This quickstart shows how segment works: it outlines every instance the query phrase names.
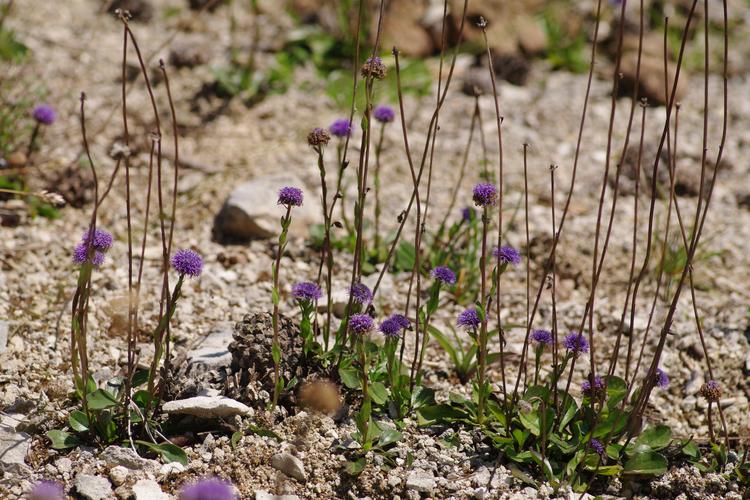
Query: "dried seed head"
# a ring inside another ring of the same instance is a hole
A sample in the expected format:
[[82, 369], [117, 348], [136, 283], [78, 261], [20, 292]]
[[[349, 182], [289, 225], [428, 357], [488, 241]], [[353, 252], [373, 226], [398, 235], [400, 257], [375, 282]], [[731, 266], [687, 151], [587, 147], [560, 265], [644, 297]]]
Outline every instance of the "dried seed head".
[[718, 402], [722, 395], [722, 390], [718, 382], [714, 380], [710, 380], [703, 384], [700, 389], [700, 395], [707, 399], [710, 402]]
[[366, 60], [361, 69], [361, 73], [363, 77], [367, 78], [369, 77], [380, 80], [384, 79], [387, 73], [387, 69], [385, 65], [380, 57], [371, 57]]
[[306, 408], [329, 416], [337, 413], [341, 406], [342, 400], [339, 388], [337, 385], [328, 380], [322, 379], [307, 382], [300, 387], [299, 394], [299, 400], [302, 406]]
[[309, 145], [314, 147], [327, 145], [330, 140], [330, 136], [326, 130], [318, 127], [319, 128], [315, 128], [308, 134], [307, 139]]

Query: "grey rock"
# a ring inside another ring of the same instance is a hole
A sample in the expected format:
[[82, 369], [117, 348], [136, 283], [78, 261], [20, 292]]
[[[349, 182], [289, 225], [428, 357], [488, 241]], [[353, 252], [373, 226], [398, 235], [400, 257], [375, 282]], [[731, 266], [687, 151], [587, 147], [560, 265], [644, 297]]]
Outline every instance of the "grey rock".
[[304, 465], [300, 459], [287, 452], [282, 452], [274, 455], [271, 460], [271, 464], [275, 469], [279, 470], [288, 476], [301, 481], [306, 481], [306, 474], [304, 469]]
[[0, 426], [0, 469], [15, 471], [20, 471], [24, 470], [28, 467], [24, 462], [29, 450], [31, 441], [31, 436], [22, 432], [10, 432]]
[[78, 474], [75, 479], [74, 484], [75, 490], [78, 492], [79, 496], [87, 500], [103, 500], [112, 498], [112, 489], [109, 481], [103, 477], [86, 474]]
[[209, 370], [230, 365], [232, 360], [231, 354], [228, 349], [228, 345], [232, 341], [233, 325], [229, 323], [219, 325], [210, 332], [200, 344], [198, 347], [190, 351], [187, 355], [189, 367], [189, 373], [204, 373]]
[[135, 500], [169, 500], [171, 496], [162, 491], [158, 483], [152, 480], [146, 479], [140, 479], [132, 487], [133, 496]]
[[421, 470], [414, 470], [409, 473], [406, 482], [406, 489], [426, 493], [430, 493], [436, 488], [436, 482], [432, 472]]
[[238, 185], [231, 193], [215, 218], [213, 230], [214, 238], [223, 242], [244, 242], [254, 239], [265, 239], [277, 236], [279, 229], [279, 220], [285, 210], [277, 204], [277, 193], [282, 186], [296, 186], [306, 191], [303, 205], [294, 209], [290, 233], [294, 237], [307, 237], [311, 225], [320, 222], [320, 204], [317, 193], [306, 189], [302, 180], [292, 174], [283, 174], [256, 178], [252, 180]]
[[62, 457], [57, 460], [54, 463], [55, 466], [60, 473], [69, 473], [72, 469], [72, 461], [66, 457]]
[[113, 445], [107, 447], [102, 453], [100, 457], [109, 467], [122, 466], [131, 470], [150, 470], [154, 471], [159, 469], [160, 465], [158, 462], [140, 457], [133, 449]]
[[172, 401], [165, 403], [162, 408], [166, 413], [173, 414], [185, 414], [207, 419], [231, 417], [237, 415], [248, 415], [253, 413], [252, 409], [240, 402], [230, 398], [224, 397], [197, 396], [195, 397]]
[[278, 495], [272, 494], [263, 490], [255, 491], [255, 500], [299, 500], [299, 496], [291, 494], [286, 494]]
[[6, 350], [7, 346], [9, 325], [7, 321], [0, 320], [0, 353], [2, 353]]
[[116, 486], [120, 486], [125, 483], [129, 474], [129, 470], [125, 467], [121, 465], [119, 465], [112, 468], [109, 473], [109, 477], [112, 483]]

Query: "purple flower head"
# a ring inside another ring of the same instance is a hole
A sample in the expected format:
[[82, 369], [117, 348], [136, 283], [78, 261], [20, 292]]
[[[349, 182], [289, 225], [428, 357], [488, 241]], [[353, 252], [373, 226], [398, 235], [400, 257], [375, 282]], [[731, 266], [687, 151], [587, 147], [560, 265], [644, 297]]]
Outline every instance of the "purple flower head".
[[[88, 258], [87, 245], [84, 243], [79, 243], [75, 248], [73, 254], [73, 260], [75, 264], [81, 265], [85, 263], [89, 260]], [[93, 254], [90, 262], [94, 267], [98, 267], [102, 265], [105, 258], [105, 254], [101, 251], [97, 250], [93, 250]]]
[[336, 120], [330, 125], [329, 130], [331, 134], [337, 137], [342, 138], [346, 137], [350, 135], [352, 129], [350, 120], [345, 118], [341, 118]]
[[372, 301], [373, 297], [372, 293], [368, 287], [364, 284], [360, 283], [355, 283], [350, 289], [349, 293], [353, 301], [362, 305], [368, 304]]
[[564, 347], [571, 352], [576, 356], [582, 353], [586, 353], [589, 349], [589, 345], [587, 340], [583, 334], [578, 332], [571, 332], [564, 338], [563, 343]]
[[485, 207], [495, 205], [497, 196], [497, 190], [494, 184], [488, 183], [478, 183], [473, 190], [473, 200], [476, 206]]
[[477, 312], [475, 308], [468, 308], [459, 314], [457, 321], [457, 325], [472, 329], [476, 329], [480, 325], [481, 321]]
[[53, 107], [46, 104], [42, 104], [35, 107], [32, 113], [33, 118], [39, 123], [45, 125], [49, 125], [53, 124], [56, 119], [56, 113]]
[[701, 386], [699, 393], [710, 402], [718, 402], [722, 395], [722, 390], [720, 384], [715, 380], [710, 380]]
[[362, 313], [352, 315], [349, 320], [349, 326], [351, 330], [355, 333], [360, 334], [364, 334], [372, 330], [374, 326], [374, 322], [372, 318], [366, 314]]
[[172, 256], [171, 263], [172, 267], [181, 275], [186, 275], [192, 277], [197, 277], [201, 274], [203, 266], [203, 259], [199, 254], [189, 249], [180, 249]]
[[198, 482], [183, 488], [180, 493], [179, 500], [234, 500], [235, 496], [231, 484], [216, 478], [204, 479]]
[[665, 372], [660, 368], [656, 368], [656, 385], [663, 389], [669, 386], [669, 378], [666, 372]]
[[322, 292], [319, 286], [313, 282], [299, 282], [301, 283], [294, 284], [292, 288], [292, 294], [294, 298], [300, 301], [306, 301], [313, 302], [319, 300], [322, 296]]
[[395, 113], [394, 109], [388, 106], [384, 105], [379, 105], [374, 108], [373, 113], [374, 118], [378, 121], [382, 123], [387, 123], [393, 121], [395, 117]]
[[[113, 243], [113, 236], [109, 233], [97, 227], [94, 231], [92, 244], [95, 250], [105, 252], [110, 249]], [[85, 231], [82, 237], [82, 242], [85, 246], [89, 243], [90, 231]]]
[[498, 260], [500, 264], [510, 264], [517, 267], [521, 262], [521, 256], [519, 252], [514, 248], [510, 246], [503, 246], [494, 248], [493, 252], [493, 256]]
[[327, 145], [330, 140], [330, 137], [328, 133], [325, 129], [317, 127], [312, 130], [308, 135], [307, 139], [310, 146], [316, 147], [323, 146]]
[[402, 328], [400, 324], [392, 318], [386, 318], [379, 326], [379, 331], [385, 336], [389, 338], [397, 338], [401, 332]]
[[541, 345], [551, 345], [553, 341], [552, 333], [549, 331], [541, 329], [536, 329], [531, 334], [531, 340]]
[[37, 483], [29, 493], [28, 498], [30, 500], [64, 500], [64, 490], [61, 484], [54, 481], [42, 481]]
[[402, 329], [406, 329], [410, 328], [411, 324], [408, 318], [402, 314], [397, 313], [390, 316], [391, 319], [398, 323], [399, 325]]
[[591, 449], [601, 456], [604, 456], [605, 452], [605, 448], [603, 444], [598, 440], [594, 438], [592, 438], [589, 442]]
[[600, 376], [596, 376], [595, 375], [593, 389], [590, 380], [585, 380], [582, 384], [582, 391], [585, 395], [589, 396], [594, 395], [602, 391], [605, 387], [605, 383], [604, 379]]
[[301, 189], [294, 187], [287, 186], [280, 189], [278, 196], [278, 204], [288, 206], [301, 206], [303, 202], [303, 193]]
[[362, 76], [366, 78], [369, 77], [376, 79], [381, 80], [386, 77], [387, 69], [383, 62], [382, 58], [375, 56], [377, 57], [371, 57], [366, 60], [361, 69]]
[[449, 268], [445, 266], [438, 266], [433, 269], [431, 273], [432, 277], [446, 285], [454, 285], [456, 282], [456, 276], [454, 272]]
[[471, 207], [465, 207], [461, 210], [462, 216], [462, 220], [466, 222], [471, 222], [475, 217], [475, 212], [473, 208]]

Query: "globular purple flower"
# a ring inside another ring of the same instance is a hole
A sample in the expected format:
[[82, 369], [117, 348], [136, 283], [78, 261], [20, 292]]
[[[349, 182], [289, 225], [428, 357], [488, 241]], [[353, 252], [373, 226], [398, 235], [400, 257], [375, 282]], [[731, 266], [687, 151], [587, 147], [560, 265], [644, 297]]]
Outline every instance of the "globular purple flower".
[[372, 301], [373, 297], [372, 293], [368, 287], [364, 284], [360, 283], [355, 283], [350, 289], [349, 293], [353, 301], [362, 305], [367, 305]]
[[553, 337], [551, 332], [546, 330], [541, 329], [537, 329], [532, 332], [530, 336], [531, 340], [541, 345], [551, 345], [553, 341]]
[[[105, 252], [110, 249], [113, 243], [113, 236], [109, 233], [99, 228], [95, 228], [93, 236], [92, 244], [95, 250]], [[89, 239], [91, 234], [90, 231], [85, 231], [82, 237], [82, 242], [85, 246], [89, 243]]]
[[171, 266], [182, 276], [186, 275], [192, 277], [197, 277], [201, 274], [203, 266], [203, 259], [199, 254], [189, 249], [180, 249], [171, 257]]
[[514, 248], [510, 246], [503, 246], [494, 248], [493, 252], [493, 256], [498, 260], [500, 264], [510, 264], [517, 267], [521, 262], [521, 256], [519, 252]]
[[468, 308], [459, 314], [457, 321], [457, 325], [472, 329], [476, 329], [481, 323], [479, 315], [475, 308]]
[[666, 372], [665, 372], [660, 368], [656, 368], [656, 385], [663, 389], [669, 386], [669, 378]]
[[482, 207], [492, 206], [495, 205], [497, 197], [497, 190], [494, 184], [488, 183], [478, 183], [473, 190], [473, 200], [476, 205]]
[[391, 318], [386, 318], [379, 326], [379, 331], [385, 336], [389, 338], [397, 338], [402, 330], [401, 326], [395, 321]]
[[[79, 243], [75, 248], [73, 254], [73, 260], [75, 264], [82, 265], [88, 261], [88, 249], [86, 243]], [[90, 262], [94, 267], [98, 267], [102, 265], [104, 261], [105, 257], [104, 252], [94, 249]]]
[[299, 282], [301, 283], [294, 284], [292, 288], [292, 296], [299, 301], [306, 301], [313, 302], [319, 300], [322, 296], [322, 292], [319, 286], [313, 282]]
[[342, 138], [346, 137], [350, 135], [352, 129], [350, 120], [345, 118], [341, 118], [336, 120], [330, 125], [329, 130], [331, 134], [337, 137]]
[[710, 380], [701, 386], [699, 393], [710, 402], [718, 402], [722, 395], [722, 390], [720, 384], [715, 380]]
[[451, 269], [446, 266], [438, 266], [433, 269], [431, 273], [432, 277], [446, 285], [454, 285], [456, 282], [456, 275]]
[[564, 338], [563, 343], [564, 347], [576, 356], [582, 353], [586, 353], [589, 349], [589, 345], [587, 340], [583, 334], [578, 332], [571, 332]]
[[303, 192], [301, 189], [294, 187], [287, 186], [280, 189], [278, 196], [278, 204], [288, 206], [301, 206], [303, 202]]
[[53, 107], [46, 104], [42, 104], [35, 107], [32, 113], [33, 118], [39, 123], [45, 125], [49, 125], [53, 124], [56, 119], [56, 113]]
[[605, 448], [603, 444], [598, 440], [594, 438], [592, 438], [589, 442], [591, 449], [595, 451], [598, 454], [603, 457], [605, 453]]
[[473, 208], [471, 207], [464, 207], [461, 211], [462, 216], [462, 220], [466, 222], [471, 222], [475, 217], [475, 212]]
[[596, 394], [601, 392], [605, 387], [605, 383], [604, 379], [600, 376], [595, 376], [594, 381], [593, 388], [589, 380], [585, 380], [582, 384], [581, 388], [583, 393], [588, 396], [596, 395]]
[[62, 485], [54, 481], [41, 481], [35, 485], [28, 495], [28, 500], [64, 500], [64, 490]]
[[209, 478], [185, 487], [181, 490], [179, 500], [234, 500], [235, 497], [231, 483], [215, 478]]
[[366, 60], [361, 69], [362, 76], [366, 78], [369, 77], [381, 80], [386, 77], [387, 69], [381, 57], [371, 57]]
[[360, 334], [364, 334], [372, 330], [374, 326], [374, 322], [372, 318], [367, 314], [362, 313], [352, 315], [349, 319], [349, 326], [351, 330], [355, 333]]
[[395, 117], [395, 111], [391, 107], [384, 105], [379, 105], [374, 108], [373, 113], [374, 118], [378, 121], [382, 123], [387, 123], [393, 121]]
[[410, 328], [411, 324], [408, 318], [402, 314], [397, 313], [390, 315], [390, 319], [397, 323], [402, 329], [406, 329]]

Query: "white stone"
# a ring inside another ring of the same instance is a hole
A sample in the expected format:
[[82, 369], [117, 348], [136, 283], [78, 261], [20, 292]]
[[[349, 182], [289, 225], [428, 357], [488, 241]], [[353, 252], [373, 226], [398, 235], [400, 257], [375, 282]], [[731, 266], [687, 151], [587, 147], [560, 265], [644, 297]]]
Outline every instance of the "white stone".
[[81, 497], [87, 500], [103, 500], [112, 498], [112, 489], [109, 481], [105, 478], [87, 474], [78, 474], [74, 482], [74, 486], [80, 497]]
[[225, 323], [218, 326], [212, 330], [198, 346], [187, 354], [188, 361], [190, 368], [190, 372], [201, 372], [230, 365], [232, 360], [232, 356], [228, 349], [228, 345], [232, 340], [233, 329], [231, 323]]
[[29, 450], [31, 441], [31, 436], [25, 433], [10, 432], [4, 428], [0, 426], [0, 469], [4, 469], [17, 471], [26, 469], [28, 467], [24, 462]]
[[152, 480], [146, 479], [141, 479], [136, 482], [132, 489], [134, 498], [136, 500], [169, 500], [171, 496], [162, 491], [158, 483]]
[[237, 415], [247, 415], [252, 414], [252, 409], [242, 403], [230, 398], [222, 397], [198, 396], [181, 400], [171, 401], [164, 404], [162, 408], [164, 412], [171, 414], [183, 414], [192, 415], [201, 418], [222, 418], [231, 417]]
[[117, 465], [111, 469], [109, 473], [109, 477], [111, 481], [115, 486], [119, 486], [125, 483], [129, 474], [129, 469], [121, 465]]
[[9, 325], [7, 321], [0, 320], [0, 354], [4, 352], [7, 346]]
[[287, 452], [282, 452], [274, 455], [271, 460], [271, 465], [285, 474], [290, 477], [298, 480], [302, 482], [306, 480], [306, 474], [304, 469], [304, 465], [300, 459]]
[[159, 469], [160, 465], [158, 462], [140, 457], [133, 449], [111, 445], [106, 448], [102, 453], [100, 457], [108, 466], [112, 467], [120, 465], [132, 470], [147, 470], [154, 471]]
[[429, 493], [433, 491], [436, 486], [436, 482], [432, 472], [420, 470], [412, 470], [407, 477], [406, 488], [410, 490], [414, 490], [420, 492]]
[[181, 473], [185, 471], [185, 466], [177, 462], [170, 462], [163, 465], [158, 473], [163, 476], [168, 476], [168, 475]]

